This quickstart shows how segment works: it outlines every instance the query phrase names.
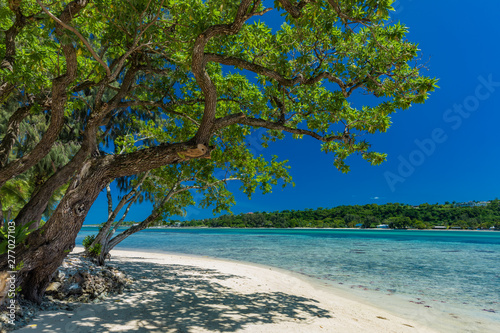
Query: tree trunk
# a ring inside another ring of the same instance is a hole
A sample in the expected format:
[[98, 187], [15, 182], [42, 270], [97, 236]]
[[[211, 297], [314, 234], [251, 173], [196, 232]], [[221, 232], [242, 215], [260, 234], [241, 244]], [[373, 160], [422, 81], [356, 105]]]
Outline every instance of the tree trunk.
[[159, 210], [155, 211], [143, 221], [140, 224], [133, 226], [126, 230], [122, 232], [104, 244], [101, 250], [101, 253], [98, 259], [99, 265], [104, 265], [105, 260], [111, 250], [117, 245], [129, 236], [137, 232], [146, 228], [157, 218], [159, 214]]
[[127, 207], [127, 210], [122, 218], [115, 226], [112, 233], [108, 234], [106, 239], [102, 246], [101, 252], [98, 261], [99, 265], [104, 265], [105, 260], [111, 250], [117, 245], [129, 236], [148, 227], [161, 213], [161, 207], [167, 202], [175, 195], [184, 190], [177, 191], [177, 187], [181, 181], [178, 181], [170, 190], [166, 196], [159, 202], [157, 208], [155, 208], [149, 216], [139, 224], [131, 227], [128, 229], [122, 232], [110, 240], [110, 238], [117, 228], [123, 221], [132, 203]]
[[[68, 181], [71, 175], [69, 172], [63, 172], [67, 169], [65, 167], [50, 177], [37, 192], [33, 194], [29, 201], [21, 210], [18, 214], [15, 220], [17, 225], [24, 225], [32, 221], [36, 221], [29, 228], [33, 230], [38, 228], [41, 219], [44, 211], [46, 209], [50, 199], [54, 192]], [[77, 171], [75, 167], [72, 172]]]
[[[92, 166], [88, 163], [84, 169], [72, 183], [67, 193], [52, 216], [43, 227], [32, 232], [28, 237], [25, 243], [18, 245], [15, 249], [16, 265], [23, 265], [16, 275], [16, 285], [21, 287], [21, 292], [26, 299], [39, 303], [54, 272], [61, 264], [66, 255], [74, 249], [76, 237], [91, 206], [108, 180], [104, 169]], [[0, 270], [12, 270], [7, 263], [7, 253], [0, 257]], [[29, 244], [28, 248], [23, 244]]]
[[[97, 258], [98, 264], [101, 266], [105, 264], [105, 260], [110, 250], [111, 249], [107, 249], [111, 238], [113, 236], [117, 229], [125, 219], [131, 207], [137, 198], [137, 196], [135, 196], [135, 198], [130, 201], [126, 209], [126, 210], [119, 221], [115, 223], [115, 224], [112, 230], [108, 231], [106, 235], [102, 238], [100, 242], [101, 246], [101, 252], [99, 256]], [[96, 238], [97, 239], [100, 235], [102, 231], [102, 228], [101, 230]], [[95, 243], [95, 240], [91, 245], [92, 247]]]

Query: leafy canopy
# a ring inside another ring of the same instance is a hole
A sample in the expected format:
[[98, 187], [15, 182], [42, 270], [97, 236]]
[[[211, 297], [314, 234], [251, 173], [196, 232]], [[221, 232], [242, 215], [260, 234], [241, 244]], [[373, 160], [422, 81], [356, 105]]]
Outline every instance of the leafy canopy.
[[[20, 123], [27, 126], [36, 115], [40, 121], [39, 133], [56, 133], [44, 142], [44, 135], [36, 137], [18, 153], [10, 149], [2, 166], [9, 171], [29, 172], [13, 164], [36, 151], [36, 158], [48, 156], [50, 149], [39, 155], [39, 142], [53, 147], [69, 141], [79, 153], [67, 152], [69, 159], [61, 160], [53, 171], [67, 164], [76, 172], [87, 162], [107, 170], [103, 174], [107, 181], [155, 169], [158, 177], [173, 182], [179, 175], [196, 174], [202, 176], [204, 182], [216, 181], [218, 172], [225, 170], [242, 181], [242, 190], [251, 195], [258, 187], [266, 193], [281, 179], [290, 182], [284, 162], [253, 155], [252, 140], [256, 128], [265, 128], [261, 143], [284, 138], [284, 133], [290, 133], [298, 139], [308, 135], [321, 142], [323, 151], [335, 154], [335, 167], [346, 173], [349, 169], [345, 159], [357, 153], [372, 164], [380, 164], [387, 155], [372, 150], [367, 138], [372, 134], [388, 131], [391, 113], [425, 101], [436, 86], [437, 80], [423, 75], [417, 45], [408, 41], [405, 36], [408, 30], [403, 24], [390, 22], [391, 0], [305, 0], [299, 1], [277, 0], [267, 9], [260, 0], [183, 0], [131, 1], [109, 0], [58, 2], [0, 0], [0, 58], [4, 60], [0, 69], [0, 80], [2, 108], [16, 106], [3, 112], [13, 116], [22, 108], [30, 109]], [[202, 157], [185, 155], [189, 150], [171, 152], [176, 144], [205, 146], [209, 152]], [[278, 30], [268, 26], [268, 11], [281, 12], [283, 21]], [[216, 195], [208, 193], [203, 204], [217, 202], [216, 207], [226, 209], [231, 200], [220, 201]], [[368, 105], [359, 106], [355, 99], [361, 93], [373, 96]], [[153, 188], [161, 185], [152, 183], [149, 190], [151, 197], [162, 195]], [[15, 137], [18, 143], [27, 141], [20, 130]], [[223, 187], [219, 187], [220, 197], [231, 198]], [[62, 126], [52, 126], [62, 111]], [[40, 189], [44, 187], [50, 173], [41, 178]], [[130, 187], [131, 179], [122, 178], [125, 187]], [[66, 175], [59, 186], [70, 180]], [[192, 200], [186, 197], [181, 205]], [[169, 151], [169, 158], [161, 154]], [[3, 152], [0, 146], [0, 163]]]

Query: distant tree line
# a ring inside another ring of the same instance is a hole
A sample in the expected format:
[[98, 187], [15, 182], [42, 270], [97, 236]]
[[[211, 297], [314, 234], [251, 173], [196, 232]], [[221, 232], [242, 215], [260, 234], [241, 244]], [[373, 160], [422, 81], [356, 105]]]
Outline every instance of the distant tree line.
[[390, 203], [382, 205], [373, 204], [346, 206], [300, 210], [287, 210], [275, 212], [258, 212], [235, 215], [223, 215], [215, 218], [184, 221], [166, 221], [159, 224], [187, 227], [220, 227], [243, 228], [295, 228], [299, 227], [312, 228], [343, 228], [348, 227], [375, 228], [381, 224], [387, 224], [389, 228], [402, 229], [410, 228], [421, 229], [430, 229], [436, 226], [443, 226], [447, 228], [474, 229], [488, 229], [492, 226], [500, 230], [500, 200], [495, 199], [485, 206], [477, 207], [457, 207], [455, 203], [435, 204], [429, 204], [425, 203], [418, 206], [396, 203]]

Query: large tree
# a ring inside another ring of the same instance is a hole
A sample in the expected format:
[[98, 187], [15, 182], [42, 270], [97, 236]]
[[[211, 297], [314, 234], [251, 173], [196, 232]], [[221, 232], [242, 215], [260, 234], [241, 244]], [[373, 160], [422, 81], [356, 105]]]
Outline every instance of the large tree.
[[[357, 153], [373, 164], [381, 163], [386, 155], [371, 151], [366, 134], [386, 131], [390, 124], [390, 114], [399, 109], [407, 109], [413, 103], [423, 103], [437, 81], [422, 75], [417, 46], [406, 39], [407, 27], [389, 22], [390, 0], [276, 0], [273, 7], [264, 8], [260, 0], [130, 0], [75, 0], [68, 3], [37, 0], [0, 0], [0, 102], [17, 102], [17, 108], [9, 114], [5, 133], [0, 134], [0, 186], [26, 172], [44, 158], [59, 141], [62, 132], [69, 123], [79, 136], [78, 151], [39, 187], [16, 217], [16, 223], [23, 224], [39, 219], [54, 191], [69, 182], [69, 187], [56, 209], [44, 226], [31, 233], [24, 244], [19, 244], [15, 250], [17, 263], [23, 263], [16, 279], [27, 299], [39, 300], [53, 273], [71, 249], [87, 213], [101, 190], [113, 179], [138, 174], [167, 165], [208, 158], [213, 154], [228, 154], [235, 160], [242, 158], [229, 142], [243, 143], [256, 127], [265, 129], [264, 138], [269, 140], [281, 139], [286, 131], [295, 137], [310, 136], [321, 142], [323, 151], [335, 154], [335, 166], [345, 172], [348, 168], [344, 161], [350, 155]], [[103, 146], [116, 138], [115, 133], [126, 129], [135, 130], [134, 121], [162, 118], [162, 135], [132, 152], [103, 153]], [[20, 125], [30, 114], [44, 114], [47, 120], [46, 131], [32, 148], [13, 158], [10, 152], [18, 139]], [[284, 23], [273, 31], [265, 22], [269, 11], [281, 11]], [[353, 103], [359, 92], [376, 97], [364, 106]], [[8, 269], [5, 255], [0, 258], [0, 269]]]

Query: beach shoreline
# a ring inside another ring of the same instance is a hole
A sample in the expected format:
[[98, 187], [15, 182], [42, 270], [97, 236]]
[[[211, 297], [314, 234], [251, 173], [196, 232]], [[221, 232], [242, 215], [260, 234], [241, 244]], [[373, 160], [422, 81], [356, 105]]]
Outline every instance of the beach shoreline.
[[[159, 252], [120, 250], [113, 250], [110, 264], [123, 270], [135, 280], [130, 292], [111, 297], [98, 304], [85, 304], [73, 311], [41, 312], [29, 327], [22, 328], [21, 332], [52, 332], [57, 328], [62, 332], [71, 332], [77, 329], [81, 332], [107, 332], [122, 331], [147, 332], [354, 332], [443, 332], [460, 327], [447, 320], [436, 323], [434, 319], [417, 321], [366, 302], [352, 293], [333, 287], [327, 283], [296, 273], [268, 266], [216, 258]], [[489, 327], [477, 327], [477, 332], [489, 332]], [[473, 332], [474, 327], [462, 327], [464, 331]], [[84, 248], [78, 247], [73, 252], [81, 252]]]

